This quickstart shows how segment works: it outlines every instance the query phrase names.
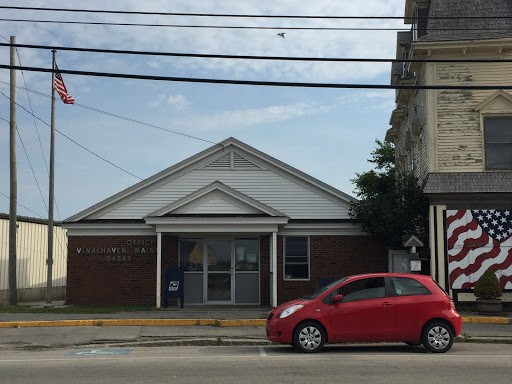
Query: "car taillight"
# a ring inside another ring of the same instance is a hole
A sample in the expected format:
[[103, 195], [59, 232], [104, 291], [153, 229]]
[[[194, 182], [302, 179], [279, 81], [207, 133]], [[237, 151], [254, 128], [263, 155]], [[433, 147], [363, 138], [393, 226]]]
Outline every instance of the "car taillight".
[[455, 304], [453, 300], [450, 296], [446, 295], [444, 298], [445, 300], [449, 302], [451, 309], [451, 310], [455, 310], [456, 308], [455, 309]]

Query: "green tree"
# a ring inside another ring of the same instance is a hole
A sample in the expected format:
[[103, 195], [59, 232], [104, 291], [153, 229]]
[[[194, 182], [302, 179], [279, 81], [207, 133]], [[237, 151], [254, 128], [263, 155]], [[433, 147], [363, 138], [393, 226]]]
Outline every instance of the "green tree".
[[423, 194], [417, 178], [412, 173], [404, 176], [397, 174], [394, 167], [395, 151], [393, 144], [376, 140], [377, 148], [371, 153], [371, 157], [368, 161], [375, 164], [375, 169], [359, 174], [351, 181], [355, 184], [358, 201], [352, 203], [350, 216], [362, 225], [363, 229], [368, 233], [379, 237], [391, 248], [403, 248], [402, 237], [408, 235], [416, 235], [424, 244], [428, 244], [428, 201]]

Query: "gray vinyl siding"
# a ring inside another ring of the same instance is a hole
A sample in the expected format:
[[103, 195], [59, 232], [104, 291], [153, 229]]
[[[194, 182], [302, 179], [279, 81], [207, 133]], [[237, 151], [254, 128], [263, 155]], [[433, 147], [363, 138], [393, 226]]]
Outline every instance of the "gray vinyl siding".
[[292, 219], [340, 219], [349, 218], [348, 214], [350, 207], [347, 201], [333, 202], [337, 199], [328, 199], [286, 178], [268, 170], [222, 170], [200, 169], [188, 173], [178, 178], [103, 215], [98, 219], [123, 219], [140, 218], [197, 190], [217, 180], [238, 191], [285, 214]]
[[250, 212], [229, 202], [219, 197], [216, 197], [201, 205], [197, 207], [191, 209], [186, 212], [189, 214], [216, 214], [220, 213], [227, 214], [246, 214]]

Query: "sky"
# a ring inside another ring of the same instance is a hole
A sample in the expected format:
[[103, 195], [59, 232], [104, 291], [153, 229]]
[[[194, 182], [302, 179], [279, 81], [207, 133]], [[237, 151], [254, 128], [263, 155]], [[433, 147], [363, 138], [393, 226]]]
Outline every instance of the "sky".
[[[56, 101], [55, 177], [55, 220], [63, 220], [229, 137], [233, 137], [350, 195], [355, 196], [352, 178], [373, 167], [367, 160], [376, 146], [375, 139], [383, 141], [394, 105], [394, 90], [271, 87], [109, 78], [63, 74], [65, 85], [77, 104], [69, 105]], [[309, 57], [394, 58], [396, 51], [396, 31], [353, 31], [293, 30], [286, 27], [316, 27], [407, 28], [401, 20], [270, 19], [73, 13], [0, 9], [2, 19], [56, 20], [154, 24], [276, 27], [278, 29], [224, 29], [82, 25], [6, 21], [0, 21], [0, 40], [4, 42], [14, 35], [18, 44], [49, 45], [124, 50], [258, 56]], [[289, 82], [389, 84], [391, 63], [335, 63], [140, 56], [83, 52], [57, 51], [56, 58], [59, 69], [195, 78]], [[131, 0], [92, 0], [78, 3], [59, 0], [0, 0], [0, 6], [15, 6], [157, 12], [276, 15], [353, 16], [403, 16], [406, 0], [318, 0], [314, 2], [285, 0], [277, 2], [268, 0], [203, 0], [199, 1]], [[51, 99], [51, 73], [17, 72], [17, 85], [38, 93], [17, 89], [17, 124], [18, 128], [17, 149], [18, 215], [48, 218], [48, 178], [50, 141]], [[0, 213], [9, 213], [9, 98], [9, 69], [0, 69], [0, 155]], [[52, 51], [18, 48], [22, 66], [51, 68]], [[0, 64], [9, 65], [9, 47], [0, 47]], [[113, 117], [110, 113], [146, 124]], [[82, 147], [109, 161], [104, 161]]]

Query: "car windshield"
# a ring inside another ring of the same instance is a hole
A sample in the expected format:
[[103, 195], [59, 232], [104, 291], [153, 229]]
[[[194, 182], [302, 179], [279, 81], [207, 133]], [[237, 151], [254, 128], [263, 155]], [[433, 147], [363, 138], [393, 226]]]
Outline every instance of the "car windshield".
[[310, 296], [303, 297], [302, 299], [311, 300], [316, 298], [340, 283], [347, 280], [349, 278], [345, 277], [342, 278], [327, 285], [321, 288], [316, 291]]

